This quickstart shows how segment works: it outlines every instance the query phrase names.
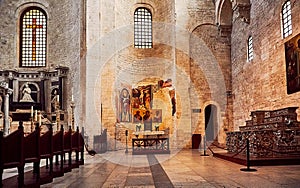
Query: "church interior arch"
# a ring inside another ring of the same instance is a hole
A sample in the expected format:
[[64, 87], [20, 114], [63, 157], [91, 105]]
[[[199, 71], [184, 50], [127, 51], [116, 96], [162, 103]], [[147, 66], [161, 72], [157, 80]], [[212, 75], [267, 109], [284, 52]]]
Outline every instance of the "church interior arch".
[[204, 111], [205, 117], [205, 133], [206, 141], [210, 142], [219, 140], [218, 139], [218, 129], [219, 125], [217, 115], [217, 106], [213, 104], [210, 104], [206, 106]]

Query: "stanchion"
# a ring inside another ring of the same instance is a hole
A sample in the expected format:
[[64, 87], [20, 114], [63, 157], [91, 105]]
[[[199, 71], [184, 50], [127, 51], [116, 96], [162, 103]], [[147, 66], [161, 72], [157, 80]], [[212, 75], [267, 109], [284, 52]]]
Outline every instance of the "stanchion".
[[128, 145], [127, 140], [128, 134], [128, 130], [125, 131], [126, 139], [126, 148], [125, 153], [128, 153]]
[[246, 142], [247, 145], [246, 146], [247, 151], [246, 149], [247, 164], [247, 168], [243, 168], [239, 170], [243, 171], [248, 172], [253, 172], [258, 170], [254, 169], [251, 169], [250, 166], [250, 154], [249, 143], [249, 139], [247, 139]]
[[204, 153], [200, 155], [203, 156], [208, 156], [210, 155], [206, 154], [206, 135], [203, 136], [204, 147], [203, 145], [204, 151]]

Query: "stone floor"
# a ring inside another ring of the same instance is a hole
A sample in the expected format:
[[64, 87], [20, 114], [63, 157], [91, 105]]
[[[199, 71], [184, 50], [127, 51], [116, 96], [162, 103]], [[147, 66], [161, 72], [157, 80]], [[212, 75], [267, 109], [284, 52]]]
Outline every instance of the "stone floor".
[[118, 188], [119, 187], [150, 187], [184, 187], [223, 187], [237, 187], [235, 188], [250, 187], [257, 188], [261, 187], [265, 188], [288, 187], [286, 188], [300, 187], [300, 165], [280, 166], [268, 166], [250, 167], [257, 170], [256, 172], [244, 172], [239, 169], [246, 167], [240, 165], [210, 156], [201, 156], [199, 150], [190, 150], [172, 151], [171, 154], [151, 155], [137, 155], [125, 154], [124, 150], [108, 152], [94, 156], [86, 156], [85, 165], [73, 170], [62, 177], [54, 179], [53, 183], [40, 186], [45, 188], [52, 187], [58, 188], [75, 187], [93, 188], [104, 187]]

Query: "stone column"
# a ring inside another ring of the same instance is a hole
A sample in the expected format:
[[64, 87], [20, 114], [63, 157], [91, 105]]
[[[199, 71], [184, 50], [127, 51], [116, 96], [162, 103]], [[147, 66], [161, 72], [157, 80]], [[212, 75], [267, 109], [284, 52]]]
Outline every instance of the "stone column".
[[9, 133], [10, 124], [9, 123], [9, 95], [12, 94], [13, 89], [8, 88], [8, 84], [5, 82], [1, 82], [0, 84], [0, 88], [3, 94], [4, 98], [4, 121], [3, 123], [4, 135], [8, 135]]
[[4, 97], [4, 122], [3, 126], [4, 130], [4, 135], [8, 135], [9, 133], [10, 124], [9, 123], [9, 93], [7, 92], [5, 92]]

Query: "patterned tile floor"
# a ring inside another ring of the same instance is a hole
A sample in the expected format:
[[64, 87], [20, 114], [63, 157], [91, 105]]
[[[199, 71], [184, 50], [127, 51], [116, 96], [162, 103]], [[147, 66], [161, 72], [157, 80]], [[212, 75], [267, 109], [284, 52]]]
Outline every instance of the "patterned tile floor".
[[258, 170], [255, 172], [244, 172], [239, 170], [246, 167], [240, 165], [210, 156], [201, 156], [199, 151], [195, 150], [191, 150], [171, 151], [171, 154], [153, 155], [137, 155], [125, 154], [124, 150], [106, 152], [103, 154], [98, 154], [94, 157], [86, 156], [85, 165], [73, 170], [62, 177], [54, 179], [52, 183], [43, 185], [40, 187], [48, 188], [53, 187], [57, 188], [78, 187], [90, 188], [107, 187], [115, 188], [122, 187], [134, 188], [135, 187], [156, 187], [160, 188], [171, 187], [193, 188], [194, 187], [216, 187], [229, 188], [234, 187], [238, 188], [247, 187], [260, 188], [258, 187], [269, 188], [280, 188], [285, 187], [287, 188], [300, 187], [300, 165], [278, 166], [268, 166], [250, 167]]

